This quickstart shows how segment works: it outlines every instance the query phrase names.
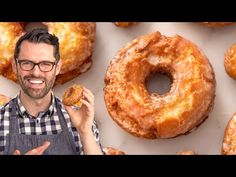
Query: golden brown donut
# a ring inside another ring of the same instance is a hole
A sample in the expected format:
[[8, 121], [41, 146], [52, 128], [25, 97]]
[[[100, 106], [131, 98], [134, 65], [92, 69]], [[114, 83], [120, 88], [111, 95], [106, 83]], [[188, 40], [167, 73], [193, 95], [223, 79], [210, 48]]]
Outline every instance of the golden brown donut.
[[11, 59], [12, 59], [14, 55], [14, 51], [16, 42], [21, 35], [23, 35], [24, 32], [22, 23], [10, 22], [0, 22], [0, 35], [1, 33], [0, 40], [0, 74], [3, 74], [7, 67], [11, 66]]
[[236, 112], [228, 123], [225, 130], [224, 135], [222, 147], [221, 153], [223, 154], [221, 155], [236, 155]]
[[126, 27], [124, 28], [137, 24], [137, 22], [114, 22], [115, 25], [119, 27]]
[[[96, 28], [96, 23], [84, 22], [61, 22], [63, 23], [57, 22], [47, 22], [43, 23], [47, 27], [49, 32], [58, 36], [60, 43], [60, 52], [62, 63], [62, 67], [60, 72], [56, 79], [55, 84], [63, 84], [68, 81], [87, 71], [91, 67], [92, 63], [92, 54], [95, 40]], [[11, 65], [7, 65], [4, 69], [3, 76], [13, 81], [17, 82], [17, 78], [15, 74], [12, 70]], [[13, 56], [14, 48], [15, 43], [12, 45], [12, 49], [9, 53]], [[9, 47], [4, 44], [0, 42], [0, 46]], [[4, 30], [10, 33], [9, 29]], [[0, 24], [0, 29], [4, 26]], [[14, 39], [16, 42], [17, 38], [15, 36]], [[19, 25], [21, 23], [14, 23]], [[5, 58], [3, 57], [5, 61]], [[11, 24], [13, 23], [8, 23]]]
[[65, 93], [64, 91], [62, 102], [64, 102], [62, 103], [68, 106], [72, 106], [74, 105], [81, 106], [82, 102], [81, 104], [80, 99], [81, 99], [83, 95], [82, 92], [83, 94], [83, 89], [81, 85], [77, 84], [78, 85], [74, 85], [66, 89]]
[[[155, 138], [171, 138], [188, 132], [204, 121], [208, 116], [213, 106], [215, 95], [215, 88], [216, 84], [214, 71], [207, 57], [191, 42], [178, 35], [171, 37], [167, 37], [155, 31], [154, 33], [139, 37], [125, 46], [119, 51], [111, 62], [105, 77], [104, 97], [107, 109], [112, 119], [121, 127], [128, 132], [139, 137], [154, 139]], [[146, 81], [152, 73], [164, 73], [170, 76], [172, 80], [172, 85], [170, 91], [162, 96], [157, 93], [149, 93], [146, 88]]]
[[57, 75], [55, 83], [55, 85], [62, 84], [75, 78], [81, 74], [87, 71], [92, 66], [92, 62], [91, 58], [88, 58], [81, 66], [74, 70], [66, 72], [67, 73]]
[[234, 22], [199, 22], [202, 24], [206, 26], [213, 27], [221, 27], [229, 25], [230, 25]]
[[17, 77], [12, 68], [12, 66], [10, 63], [7, 68], [6, 67], [2, 75], [8, 79], [13, 81], [17, 83], [18, 83], [18, 81]]
[[190, 150], [185, 150], [187, 151], [180, 151], [175, 154], [179, 155], [197, 155], [194, 151]]
[[10, 98], [4, 95], [0, 94], [0, 106], [2, 106], [9, 102], [10, 100]]
[[104, 151], [106, 155], [125, 155], [125, 153], [124, 152], [119, 150], [112, 147], [107, 147], [103, 148], [103, 150]]
[[70, 71], [74, 70], [78, 68], [88, 59], [92, 56], [93, 45], [95, 40], [95, 35], [96, 27], [95, 23], [75, 22], [68, 23], [64, 23], [46, 22], [48, 23], [44, 23], [48, 28], [49, 32], [58, 36], [60, 43], [60, 53], [62, 61], [62, 66], [60, 74], [63, 74], [69, 71]]
[[236, 44], [233, 45], [226, 51], [224, 61], [224, 66], [227, 74], [232, 78], [236, 80]]

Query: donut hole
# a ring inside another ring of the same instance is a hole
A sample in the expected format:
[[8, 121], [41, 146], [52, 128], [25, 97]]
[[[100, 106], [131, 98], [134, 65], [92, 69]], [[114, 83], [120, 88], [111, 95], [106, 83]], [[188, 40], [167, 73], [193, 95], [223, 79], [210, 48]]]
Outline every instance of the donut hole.
[[146, 80], [146, 87], [149, 93], [154, 94], [152, 93], [156, 94], [155, 93], [159, 95], [163, 95], [167, 93], [171, 90], [171, 86], [173, 82], [173, 81], [172, 77], [169, 74], [165, 73], [158, 72], [151, 74]]

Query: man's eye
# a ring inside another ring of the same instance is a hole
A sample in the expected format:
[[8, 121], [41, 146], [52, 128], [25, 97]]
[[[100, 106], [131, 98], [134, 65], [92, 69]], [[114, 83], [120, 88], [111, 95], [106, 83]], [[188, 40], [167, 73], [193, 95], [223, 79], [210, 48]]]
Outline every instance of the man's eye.
[[22, 63], [21, 61], [21, 64], [26, 65], [31, 65], [32, 63], [27, 61], [23, 61]]
[[42, 62], [44, 63], [41, 63], [41, 65], [46, 66], [51, 66], [51, 63], [46, 62]]

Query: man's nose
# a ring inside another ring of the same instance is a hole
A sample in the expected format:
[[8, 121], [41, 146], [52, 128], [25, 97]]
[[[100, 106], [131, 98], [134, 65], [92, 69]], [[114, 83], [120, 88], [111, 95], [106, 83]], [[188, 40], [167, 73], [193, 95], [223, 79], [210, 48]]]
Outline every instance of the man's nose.
[[42, 73], [39, 67], [39, 65], [35, 65], [31, 72], [32, 72], [33, 75], [37, 77], [38, 75], [39, 77], [41, 73]]

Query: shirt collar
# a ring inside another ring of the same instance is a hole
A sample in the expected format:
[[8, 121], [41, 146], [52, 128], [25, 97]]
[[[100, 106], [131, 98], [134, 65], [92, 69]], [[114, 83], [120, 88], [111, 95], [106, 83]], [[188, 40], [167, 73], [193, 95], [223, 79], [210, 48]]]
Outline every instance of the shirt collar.
[[[20, 99], [20, 93], [19, 93], [16, 98], [17, 100], [17, 109], [19, 114], [21, 118], [28, 117], [32, 117], [27, 111], [23, 105]], [[55, 97], [53, 93], [54, 92], [51, 92], [52, 100], [50, 105], [48, 109], [49, 110], [43, 111], [45, 112], [40, 112], [39, 115], [41, 117], [43, 117], [47, 115], [50, 117], [54, 114], [54, 109], [56, 109], [55, 104]]]

